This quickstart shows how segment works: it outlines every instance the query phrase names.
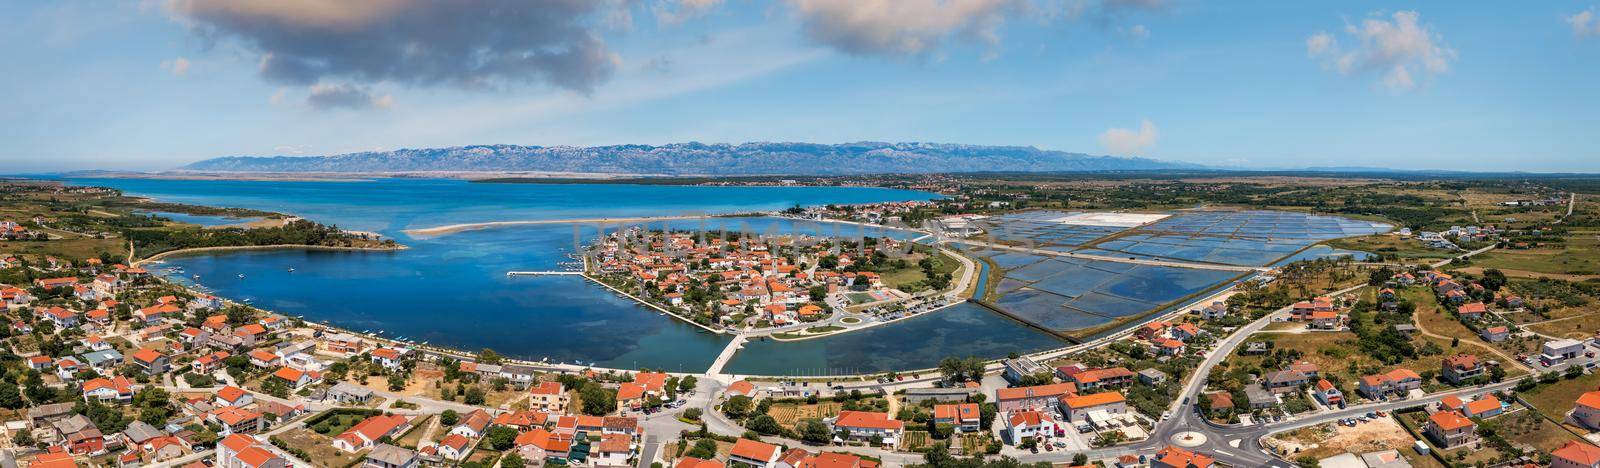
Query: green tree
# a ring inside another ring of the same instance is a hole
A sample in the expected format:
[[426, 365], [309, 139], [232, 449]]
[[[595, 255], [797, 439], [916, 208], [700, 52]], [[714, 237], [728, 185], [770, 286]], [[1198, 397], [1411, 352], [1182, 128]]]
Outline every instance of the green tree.
[[407, 382], [405, 376], [398, 374], [393, 374], [388, 377], [388, 388], [392, 391], [399, 391], [405, 388]]
[[459, 415], [454, 409], [447, 409], [440, 414], [440, 424], [443, 426], [454, 426], [459, 420]]
[[781, 427], [771, 415], [761, 414], [752, 419], [746, 426], [749, 429], [765, 435], [773, 435], [780, 434], [783, 430], [782, 425]]
[[586, 414], [596, 416], [603, 416], [616, 410], [617, 406], [615, 390], [606, 389], [593, 382], [587, 382], [580, 390], [580, 397], [583, 403], [582, 411]]
[[753, 405], [753, 401], [750, 397], [742, 395], [735, 395], [727, 400], [722, 406], [723, 412], [732, 418], [739, 419], [743, 418], [749, 414]]
[[697, 384], [697, 378], [691, 375], [687, 375], [679, 379], [677, 388], [679, 392], [687, 392], [695, 388]]
[[523, 468], [527, 466], [527, 462], [518, 454], [514, 452], [505, 455], [500, 461], [500, 466], [503, 468]]
[[482, 405], [485, 401], [485, 394], [483, 390], [477, 386], [469, 387], [464, 396], [464, 402], [470, 405]]
[[824, 444], [830, 442], [833, 436], [832, 432], [825, 423], [818, 419], [806, 419], [797, 424], [796, 429], [802, 441], [814, 444]]
[[0, 381], [0, 408], [13, 409], [21, 409], [25, 404], [22, 395], [17, 385], [8, 381]]
[[715, 440], [708, 438], [702, 438], [697, 440], [691, 449], [686, 452], [685, 456], [703, 459], [711, 459], [715, 458], [717, 451], [717, 444]]
[[511, 427], [500, 425], [496, 425], [487, 430], [484, 436], [483, 443], [493, 450], [505, 450], [513, 447], [517, 435], [517, 431]]

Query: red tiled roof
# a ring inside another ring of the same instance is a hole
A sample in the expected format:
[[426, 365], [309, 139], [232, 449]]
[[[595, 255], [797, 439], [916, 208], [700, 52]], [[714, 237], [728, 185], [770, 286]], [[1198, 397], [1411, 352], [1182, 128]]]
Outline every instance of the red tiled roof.
[[835, 425], [845, 427], [899, 430], [904, 427], [904, 423], [890, 418], [887, 413], [856, 411], [841, 411], [835, 421]]
[[768, 461], [772, 460], [779, 452], [780, 448], [774, 445], [752, 440], [740, 438], [733, 446], [730, 453], [732, 455], [755, 460]]
[[1565, 460], [1579, 466], [1594, 466], [1600, 463], [1600, 448], [1590, 444], [1574, 441], [1570, 441], [1563, 446], [1551, 452], [1552, 456], [1558, 459]]

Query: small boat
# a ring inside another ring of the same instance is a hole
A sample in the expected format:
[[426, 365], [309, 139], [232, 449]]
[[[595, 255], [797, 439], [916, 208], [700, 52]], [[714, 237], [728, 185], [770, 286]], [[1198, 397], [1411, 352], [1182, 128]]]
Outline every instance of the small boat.
[[192, 276], [194, 279], [198, 279], [202, 276], [197, 274]]
[[291, 267], [286, 270], [291, 273], [295, 271], [295, 268]]
[[241, 273], [237, 275], [238, 278], [242, 278], [241, 279], [246, 277], [246, 275]]

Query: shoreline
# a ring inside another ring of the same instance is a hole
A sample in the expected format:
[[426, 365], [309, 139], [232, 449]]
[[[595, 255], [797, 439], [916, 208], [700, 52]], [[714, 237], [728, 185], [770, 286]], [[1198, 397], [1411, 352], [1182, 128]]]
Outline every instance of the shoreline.
[[267, 250], [292, 249], [314, 251], [350, 251], [383, 252], [397, 251], [409, 249], [406, 245], [398, 245], [394, 247], [327, 246], [304, 244], [273, 244], [267, 245], [230, 246], [198, 247], [164, 251], [148, 257], [130, 262], [130, 267], [134, 267], [177, 255], [199, 253], [257, 250]]
[[472, 223], [465, 223], [423, 228], [408, 229], [401, 232], [414, 236], [441, 236], [466, 231], [531, 225], [595, 223], [637, 223], [644, 222], [701, 219], [720, 217], [742, 217], [763, 216], [765, 213], [741, 213], [721, 215], [642, 216], [636, 217], [563, 219], [545, 220], [528, 220], [496, 221]]

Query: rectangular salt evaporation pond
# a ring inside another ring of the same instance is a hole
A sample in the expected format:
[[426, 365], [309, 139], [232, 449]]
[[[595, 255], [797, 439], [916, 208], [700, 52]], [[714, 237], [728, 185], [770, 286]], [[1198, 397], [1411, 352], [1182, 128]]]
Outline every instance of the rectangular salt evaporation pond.
[[1010, 291], [995, 301], [996, 305], [1019, 319], [1043, 328], [1063, 332], [1100, 326], [1121, 318], [1144, 314], [1161, 306], [1202, 292], [1220, 285], [1238, 276], [1237, 272], [1195, 269], [1101, 261], [1078, 260], [1070, 264], [1063, 262], [1040, 262], [1023, 277], [1008, 276], [1001, 291]]
[[1033, 352], [1064, 346], [1068, 343], [1053, 336], [994, 313], [978, 305], [964, 303], [945, 309], [863, 330], [799, 341], [786, 342], [769, 339], [760, 339], [747, 342], [725, 367], [723, 372], [742, 375], [792, 376], [862, 374], [935, 368], [941, 359], [951, 356], [972, 356], [987, 359], [1001, 358], [1013, 352]]
[[[900, 240], [909, 240], [925, 235], [919, 232], [849, 223], [803, 220], [775, 217], [711, 217], [699, 219], [688, 219], [614, 226], [608, 228], [608, 232], [626, 226], [636, 226], [654, 230], [665, 229], [675, 231], [700, 232], [737, 232], [750, 235], [832, 237], [851, 239], [862, 237], [884, 237]], [[591, 231], [595, 228], [585, 227]]]

